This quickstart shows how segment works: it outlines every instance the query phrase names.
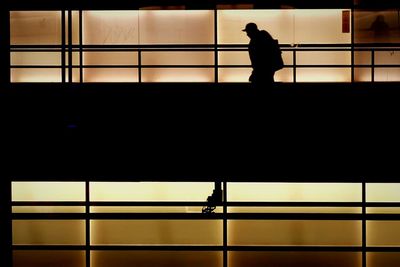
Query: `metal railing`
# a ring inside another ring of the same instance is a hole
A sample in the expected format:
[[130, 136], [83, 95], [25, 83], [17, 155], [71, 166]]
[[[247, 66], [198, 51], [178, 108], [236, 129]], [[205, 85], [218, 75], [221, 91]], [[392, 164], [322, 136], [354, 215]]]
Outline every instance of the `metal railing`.
[[[59, 69], [61, 72], [58, 81], [65, 83], [77, 82], [81, 83], [85, 82], [84, 74], [84, 70], [89, 69], [109, 69], [116, 68], [137, 70], [137, 83], [143, 82], [143, 70], [148, 69], [166, 69], [170, 68], [183, 69], [207, 69], [214, 70], [214, 77], [212, 80], [216, 83], [221, 82], [219, 78], [219, 70], [224, 69], [245, 68], [251, 70], [250, 61], [246, 64], [220, 64], [220, 55], [225, 52], [247, 52], [247, 45], [241, 44], [233, 44], [229, 45], [118, 45], [71, 45], [67, 46], [53, 45], [10, 45], [10, 53], [44, 52], [60, 52], [61, 64], [55, 65], [43, 65], [35, 64], [33, 65], [11, 64], [10, 69]], [[377, 76], [376, 71], [379, 69], [395, 69], [399, 70], [399, 75], [391, 79], [394, 81], [400, 81], [400, 44], [361, 45], [353, 46], [345, 44], [310, 44], [297, 46], [285, 45], [281, 45], [282, 52], [285, 56], [285, 63], [284, 70], [291, 70], [291, 78], [287, 78], [286, 81], [295, 83], [301, 81], [299, 78], [299, 70], [310, 68], [317, 69], [340, 69], [348, 72], [346, 82], [352, 82], [363, 81], [357, 78], [357, 71], [361, 69], [368, 70], [370, 78], [364, 81], [375, 82]], [[156, 53], [159, 52], [198, 52], [213, 53], [213, 64], [169, 64], [143, 64], [143, 57], [148, 53]], [[138, 64], [84, 64], [84, 52], [103, 52], [107, 53], [120, 52], [133, 52], [132, 59]], [[299, 53], [305, 53], [313, 53], [336, 52], [343, 53], [344, 62], [348, 64], [334, 64], [324, 63], [324, 58], [318, 58], [319, 64], [307, 64], [299, 63]], [[399, 60], [395, 60], [388, 62], [377, 53], [386, 52]], [[69, 79], [73, 74], [73, 70], [79, 70], [79, 77], [73, 81], [73, 79]], [[77, 63], [72, 60], [74, 54], [80, 55]], [[356, 53], [365, 53], [362, 56]], [[356, 63], [359, 61], [365, 61], [361, 63]], [[333, 78], [332, 82], [336, 82]]]

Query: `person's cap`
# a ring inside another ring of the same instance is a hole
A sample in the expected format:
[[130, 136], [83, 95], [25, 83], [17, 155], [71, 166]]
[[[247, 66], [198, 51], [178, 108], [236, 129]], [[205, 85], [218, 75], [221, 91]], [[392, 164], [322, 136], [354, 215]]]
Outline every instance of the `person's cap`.
[[241, 30], [245, 32], [250, 31], [258, 30], [257, 25], [254, 23], [248, 23], [245, 27], [245, 29]]

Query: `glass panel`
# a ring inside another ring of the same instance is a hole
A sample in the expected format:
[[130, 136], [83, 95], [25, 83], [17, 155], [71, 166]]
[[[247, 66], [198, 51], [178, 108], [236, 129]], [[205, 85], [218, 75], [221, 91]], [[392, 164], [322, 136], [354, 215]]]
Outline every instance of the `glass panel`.
[[214, 69], [208, 68], [151, 68], [142, 69], [142, 81], [145, 82], [214, 82]]
[[[116, 207], [118, 206], [106, 207], [98, 206], [96, 207], [92, 207], [90, 208], [90, 212], [95, 213], [202, 213], [202, 207], [200, 206], [196, 207], [196, 206], [171, 207], [151, 207], [147, 206], [143, 207]], [[222, 208], [217, 208], [213, 211], [216, 213], [220, 213], [222, 212]]]
[[296, 55], [297, 65], [347, 65], [351, 66], [351, 52], [343, 51], [320, 51], [316, 52], [312, 51], [297, 51]]
[[12, 201], [85, 201], [85, 182], [12, 182]]
[[400, 246], [400, 221], [367, 221], [367, 246]]
[[218, 10], [218, 32], [218, 44], [245, 44], [249, 43], [249, 39], [246, 34], [242, 30], [248, 22], [252, 22], [256, 23], [259, 29], [268, 31], [275, 39], [278, 39], [280, 44], [293, 44], [294, 40], [294, 10]]
[[260, 245], [283, 246], [361, 246], [361, 221], [337, 221], [333, 220], [329, 221], [292, 220], [278, 220], [274, 221], [254, 220], [230, 220], [228, 223], [228, 245]]
[[79, 36], [79, 11], [72, 11], [72, 42], [74, 45], [78, 45], [80, 43]]
[[214, 12], [210, 10], [142, 10], [139, 12], [140, 38], [140, 44], [210, 44], [214, 43]]
[[78, 68], [73, 68], [72, 73], [73, 71], [72, 75], [73, 73], [73, 82], [76, 83], [80, 82], [80, 69]]
[[211, 267], [222, 267], [222, 252], [194, 251], [91, 251], [92, 267], [106, 267], [110, 266], [117, 267], [135, 266], [146, 267], [152, 267], [156, 266], [161, 267], [175, 267], [179, 266], [196, 267], [202, 267], [206, 266]]
[[367, 213], [373, 213], [390, 214], [400, 214], [400, 207], [367, 207], [366, 210]]
[[393, 10], [371, 11], [356, 10], [354, 13], [354, 37], [356, 43], [393, 43], [400, 42], [400, 32], [399, 15], [397, 10]]
[[400, 202], [400, 183], [367, 183], [366, 186], [366, 201], [369, 202]]
[[280, 70], [276, 72], [275, 73], [274, 80], [278, 82], [293, 82], [293, 69], [291, 68], [287, 68]]
[[13, 207], [12, 208], [12, 212], [15, 213], [85, 213], [85, 207], [65, 206], [15, 206]]
[[400, 65], [400, 51], [395, 51], [391, 50], [393, 51], [376, 51], [375, 54], [375, 64], [380, 65]]
[[229, 207], [228, 210], [229, 213], [361, 213], [361, 208], [353, 207]]
[[333, 202], [361, 202], [361, 184], [351, 183], [228, 183], [228, 201], [264, 201], [268, 202], [291, 201]]
[[138, 72], [137, 68], [84, 68], [83, 71], [84, 82], [138, 82]]
[[386, 82], [396, 81], [400, 81], [400, 68], [375, 68], [375, 81]]
[[138, 44], [138, 11], [83, 11], [83, 43], [88, 45], [93, 44], [103, 45], [116, 44], [131, 44], [133, 45]]
[[396, 267], [399, 265], [400, 259], [400, 253], [398, 252], [368, 252], [367, 255], [367, 266], [370, 267]]
[[142, 64], [145, 65], [214, 65], [214, 52], [203, 52], [185, 51], [183, 52], [142, 52]]
[[[79, 52], [73, 52], [72, 55], [72, 64], [75, 66], [79, 66], [80, 63], [80, 59]], [[69, 54], [70, 53], [66, 52], [65, 57], [66, 61], [66, 65], [69, 65]]]
[[354, 71], [354, 77], [355, 81], [362, 82], [371, 82], [372, 77], [371, 73], [371, 69], [369, 68], [355, 68]]
[[11, 65], [17, 66], [20, 65], [47, 65], [60, 66], [61, 64], [61, 53], [59, 52], [11, 52], [10, 56], [11, 58]]
[[49, 250], [45, 250], [25, 251], [13, 250], [13, 267], [51, 267], [55, 266], [70, 267], [85, 267], [85, 251], [69, 251]]
[[10, 29], [11, 33], [10, 38], [10, 45], [54, 45], [61, 44], [61, 11], [10, 11]]
[[297, 266], [318, 267], [323, 266], [346, 267], [361, 267], [362, 261], [361, 253], [351, 252], [272, 252], [236, 251], [234, 252], [228, 252], [228, 259], [229, 267], [257, 267], [261, 266], [266, 267], [290, 267]]
[[12, 233], [13, 245], [81, 245], [85, 244], [85, 221], [81, 220], [13, 220], [12, 225], [13, 229]]
[[224, 51], [222, 52], [218, 52], [218, 61], [219, 65], [246, 65], [250, 66], [251, 64], [249, 57], [248, 51]]
[[206, 201], [207, 197], [212, 194], [214, 187], [214, 183], [210, 182], [90, 182], [90, 200], [93, 201]]
[[91, 222], [91, 245], [121, 245], [125, 244], [142, 245], [222, 245], [222, 221], [210, 220], [135, 220], [97, 220]]
[[295, 14], [294, 33], [294, 43], [299, 44], [350, 44], [351, 40], [351, 33], [342, 33], [342, 12], [346, 10], [338, 9], [298, 9], [294, 10]]
[[219, 82], [248, 82], [249, 78], [251, 74], [252, 70], [251, 68], [219, 68], [218, 71], [218, 78]]
[[355, 51], [354, 54], [354, 60], [355, 64], [360, 65], [366, 65], [370, 66], [372, 63], [371, 56], [371, 52], [369, 51]]
[[138, 63], [138, 53], [136, 52], [84, 52], [83, 55], [83, 59], [84, 65], [137, 65]]
[[12, 68], [11, 71], [11, 79], [10, 77], [11, 82], [15, 83], [20, 82], [61, 82], [61, 68], [17, 68], [19, 69]]
[[296, 80], [299, 82], [351, 82], [351, 71], [350, 67], [348, 68], [299, 68], [296, 70], [297, 74]]

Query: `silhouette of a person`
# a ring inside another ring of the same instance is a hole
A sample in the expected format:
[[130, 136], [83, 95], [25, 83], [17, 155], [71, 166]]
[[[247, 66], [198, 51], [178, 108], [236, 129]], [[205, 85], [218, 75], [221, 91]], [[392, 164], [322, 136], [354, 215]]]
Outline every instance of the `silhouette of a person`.
[[390, 32], [390, 28], [388, 24], [386, 23], [383, 15], [378, 15], [373, 23], [371, 24], [370, 29], [371, 30], [374, 32], [374, 37], [378, 39], [381, 39], [385, 37], [389, 37]]
[[246, 32], [250, 40], [248, 47], [249, 55], [251, 63], [253, 70], [251, 75], [248, 80], [255, 85], [272, 85], [274, 82], [274, 75], [275, 71], [273, 69], [271, 54], [273, 44], [274, 40], [268, 32], [264, 30], [259, 30], [255, 23], [248, 23], [242, 31]]

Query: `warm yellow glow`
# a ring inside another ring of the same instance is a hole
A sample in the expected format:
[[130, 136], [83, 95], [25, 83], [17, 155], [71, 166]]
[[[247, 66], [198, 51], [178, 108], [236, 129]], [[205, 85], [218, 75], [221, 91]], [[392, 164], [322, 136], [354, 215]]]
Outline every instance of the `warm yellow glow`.
[[[201, 213], [202, 211], [202, 207], [200, 206], [195, 207], [191, 206], [175, 207], [169, 207], [165, 206], [161, 207], [114, 207], [116, 206], [110, 207], [95, 206], [90, 208], [90, 212], [93, 213]], [[214, 212], [219, 213], [223, 212], [221, 207], [214, 209]]]
[[218, 71], [218, 81], [221, 82], [248, 82], [249, 77], [251, 73], [251, 68], [219, 68]]
[[250, 66], [251, 64], [249, 57], [248, 51], [237, 51], [239, 52], [233, 51], [223, 51], [219, 52], [218, 53], [218, 64], [221, 65], [246, 65]]
[[59, 68], [50, 68], [46, 69], [36, 68], [25, 68], [13, 69], [12, 67], [11, 72], [11, 76], [10, 78], [11, 82], [15, 83], [22, 82], [57, 82], [57, 83], [61, 82], [61, 69]]
[[400, 183], [370, 183], [366, 184], [366, 200], [369, 202], [400, 202]]
[[12, 201], [85, 201], [85, 182], [12, 182]]
[[[79, 66], [80, 62], [80, 57], [79, 52], [73, 52], [72, 55], [72, 64], [76, 66]], [[66, 65], [69, 65], [69, 54], [70, 53], [66, 52]]]
[[57, 44], [61, 44], [61, 11], [10, 11], [10, 45], [44, 45], [49, 44], [53, 45]]
[[375, 68], [375, 81], [384, 82], [395, 82], [400, 81], [400, 68]]
[[348, 68], [297, 68], [296, 72], [297, 74], [296, 80], [299, 82], [351, 82], [351, 67]]
[[85, 207], [65, 206], [13, 206], [12, 208], [12, 212], [15, 213], [84, 213], [85, 211]]
[[85, 220], [13, 220], [12, 225], [13, 229], [12, 234], [13, 245], [81, 245], [85, 244]]
[[256, 23], [260, 29], [267, 30], [274, 38], [279, 40], [280, 43], [288, 43], [290, 44], [294, 42], [293, 28], [294, 26], [294, 10], [255, 10], [218, 10], [218, 19], [217, 23], [218, 29], [217, 31], [218, 35], [218, 43], [223, 44], [246, 44], [250, 41], [246, 34], [242, 30], [248, 22], [252, 22]]
[[294, 36], [294, 43], [299, 44], [351, 44], [351, 33], [342, 33], [342, 11], [351, 11], [346, 9], [298, 9], [294, 11], [295, 15], [295, 19], [293, 32]]
[[400, 214], [400, 207], [367, 207], [366, 210], [367, 213], [371, 213], [392, 214]]
[[107, 244], [120, 245], [128, 244], [137, 245], [222, 245], [222, 220], [118, 220], [95, 220], [91, 222], [91, 245], [103, 245]]
[[51, 266], [74, 267], [85, 267], [85, 251], [71, 251], [49, 250], [36, 250], [32, 251], [26, 250], [13, 250], [13, 267], [40, 267]]
[[137, 65], [138, 63], [138, 53], [136, 52], [84, 52], [83, 55], [83, 59], [84, 65]]
[[138, 82], [138, 72], [137, 68], [85, 68], [83, 71], [84, 82]]
[[79, 43], [79, 11], [72, 11], [72, 42], [74, 45], [78, 45]]
[[211, 10], [141, 10], [139, 13], [139, 23], [140, 27], [139, 36], [139, 40], [140, 44], [210, 44], [214, 43], [214, 12]]
[[18, 65], [49, 65], [60, 66], [61, 64], [61, 53], [59, 52], [11, 52], [10, 56], [11, 61], [11, 65], [17, 66]]
[[222, 252], [198, 251], [91, 251], [91, 257], [92, 261], [91, 263], [93, 267], [107, 267], [111, 266], [116, 267], [136, 266], [145, 267], [152, 267], [156, 266], [169, 267], [185, 266], [196, 267], [222, 267]]
[[90, 182], [91, 193], [90, 197], [91, 201], [206, 201], [207, 196], [211, 195], [214, 188], [214, 183], [210, 182]]
[[290, 201], [296, 202], [294, 201], [329, 202], [352, 202], [361, 201], [361, 184], [349, 183], [228, 183], [228, 187], [227, 191], [228, 195], [228, 201], [265, 201], [269, 202]]
[[228, 43], [232, 44], [239, 43], [248, 43], [250, 39], [241, 31], [248, 22], [254, 22], [262, 29], [266, 30], [281, 43], [291, 44], [324, 43], [351, 43], [351, 33], [342, 33], [342, 9], [305, 9], [289, 10], [218, 10], [218, 39], [219, 43]]
[[138, 44], [138, 11], [83, 11], [83, 44], [124, 44]]
[[371, 69], [369, 68], [355, 68], [354, 77], [355, 81], [360, 82], [371, 82]]
[[361, 221], [337, 221], [333, 220], [327, 221], [288, 220], [266, 221], [262, 220], [228, 220], [228, 245], [257, 245], [294, 246], [361, 246]]
[[367, 255], [367, 266], [370, 267], [384, 267], [397, 266], [400, 261], [400, 253], [398, 252], [368, 252]]
[[142, 52], [142, 65], [209, 65], [214, 66], [214, 52], [196, 52], [192, 51], [178, 52], [157, 52], [151, 51], [153, 52]]
[[400, 221], [367, 221], [367, 235], [366, 233], [367, 241], [367, 246], [400, 246]]
[[212, 68], [159, 68], [155, 69], [151, 68], [142, 69], [142, 81], [145, 82], [210, 82], [214, 82], [214, 69]]
[[351, 66], [351, 51], [317, 51], [319, 52], [311, 51], [298, 51], [296, 54], [297, 65], [346, 65]]
[[318, 267], [324, 266], [347, 267], [362, 267], [362, 254], [359, 252], [331, 252], [333, 251], [325, 252], [281, 252], [241, 251], [230, 251], [228, 254], [229, 267], [261, 267], [259, 266], [268, 267], [291, 267], [295, 266]]
[[231, 213], [361, 213], [361, 208], [353, 207], [228, 207], [228, 212]]

